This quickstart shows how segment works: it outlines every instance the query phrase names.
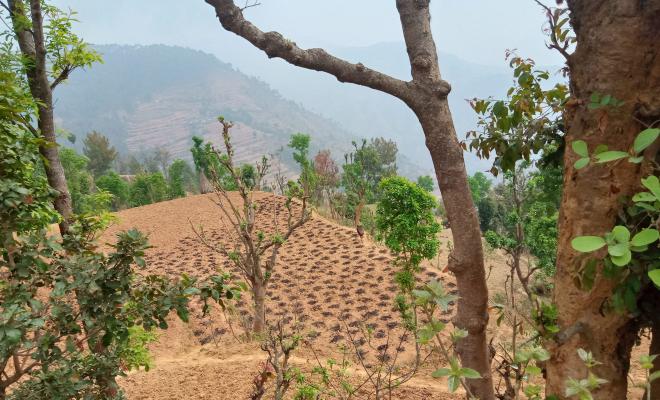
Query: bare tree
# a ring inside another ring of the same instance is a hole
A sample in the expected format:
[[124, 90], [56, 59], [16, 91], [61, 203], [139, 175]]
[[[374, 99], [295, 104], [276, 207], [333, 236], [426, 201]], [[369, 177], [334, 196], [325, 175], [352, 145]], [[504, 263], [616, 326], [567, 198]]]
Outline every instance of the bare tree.
[[231, 144], [230, 131], [233, 124], [220, 117], [225, 153], [212, 148], [218, 158], [220, 167], [227, 171], [233, 181], [241, 202], [237, 204], [219, 178], [221, 172], [215, 170], [215, 166], [211, 167], [212, 182], [218, 201], [216, 202], [229, 226], [226, 232], [233, 247], [212, 243], [206, 236], [203, 230], [192, 228], [206, 246], [228, 258], [240, 272], [245, 279], [252, 292], [254, 310], [252, 331], [259, 334], [264, 330], [266, 321], [266, 310], [265, 305], [266, 289], [276, 264], [280, 248], [293, 233], [310, 219], [311, 213], [307, 206], [308, 197], [296, 183], [290, 181], [285, 205], [286, 211], [286, 228], [280, 232], [277, 212], [273, 217], [275, 221], [275, 231], [267, 233], [257, 228], [256, 223], [260, 207], [254, 198], [254, 190], [259, 187], [269, 168], [268, 160], [265, 156], [256, 166], [255, 176], [251, 182], [244, 181], [241, 170], [234, 165], [234, 151]]
[[412, 73], [412, 81], [403, 81], [366, 67], [361, 63], [354, 64], [338, 58], [318, 48], [304, 50], [277, 32], [264, 32], [244, 18], [242, 9], [231, 0], [204, 0], [213, 7], [223, 27], [247, 40], [272, 58], [277, 57], [299, 67], [329, 73], [341, 81], [368, 87], [391, 95], [403, 101], [417, 115], [425, 134], [427, 146], [431, 154], [454, 240], [455, 245], [450, 258], [450, 270], [455, 273], [460, 292], [466, 295], [459, 298], [455, 325], [469, 332], [469, 336], [459, 344], [459, 348], [462, 364], [478, 371], [483, 378], [469, 381], [470, 389], [474, 395], [483, 400], [489, 400], [494, 398], [486, 334], [488, 298], [479, 223], [470, 193], [461, 146], [457, 138], [447, 99], [451, 86], [441, 78], [436, 48], [431, 32], [429, 6], [430, 0], [397, 0], [396, 5], [401, 21]]

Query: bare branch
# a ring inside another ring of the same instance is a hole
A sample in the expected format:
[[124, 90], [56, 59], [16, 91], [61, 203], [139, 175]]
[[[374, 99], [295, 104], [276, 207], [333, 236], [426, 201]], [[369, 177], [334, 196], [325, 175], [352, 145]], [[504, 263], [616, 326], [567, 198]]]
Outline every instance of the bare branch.
[[406, 82], [366, 67], [360, 63], [354, 64], [334, 56], [319, 48], [315, 48], [304, 50], [291, 41], [286, 39], [278, 32], [264, 32], [243, 17], [242, 9], [236, 6], [233, 0], [204, 0], [215, 8], [217, 17], [224, 28], [242, 37], [267, 54], [269, 58], [281, 58], [289, 63], [304, 68], [324, 72], [335, 76], [338, 81], [351, 83], [367, 87], [390, 94], [406, 102], [411, 101], [414, 94], [411, 83]]

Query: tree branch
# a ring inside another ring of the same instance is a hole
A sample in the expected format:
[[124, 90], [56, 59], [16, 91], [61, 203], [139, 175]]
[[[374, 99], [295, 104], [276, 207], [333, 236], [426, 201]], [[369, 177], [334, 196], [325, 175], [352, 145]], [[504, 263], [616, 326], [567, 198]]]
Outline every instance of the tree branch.
[[366, 67], [360, 63], [354, 64], [334, 56], [319, 48], [315, 48], [304, 50], [291, 41], [286, 39], [278, 32], [264, 32], [243, 17], [242, 9], [234, 4], [234, 0], [204, 0], [215, 8], [217, 17], [225, 29], [242, 37], [267, 54], [269, 58], [280, 58], [291, 64], [307, 69], [324, 72], [335, 76], [338, 81], [351, 83], [367, 87], [390, 94], [406, 102], [413, 99], [414, 92], [411, 83], [400, 80]]

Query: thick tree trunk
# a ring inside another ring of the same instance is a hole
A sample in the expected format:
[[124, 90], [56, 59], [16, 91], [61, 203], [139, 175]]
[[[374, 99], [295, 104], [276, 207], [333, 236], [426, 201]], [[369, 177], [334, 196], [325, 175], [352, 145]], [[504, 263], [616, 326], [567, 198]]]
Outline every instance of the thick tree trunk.
[[22, 0], [8, 0], [12, 15], [13, 26], [22, 55], [27, 59], [32, 61], [26, 68], [26, 74], [31, 94], [38, 103], [38, 124], [39, 132], [46, 142], [44, 145], [40, 146], [40, 151], [45, 160], [44, 165], [49, 185], [59, 193], [54, 202], [54, 207], [61, 215], [60, 230], [61, 234], [67, 233], [70, 220], [73, 214], [71, 200], [62, 165], [60, 161], [56, 138], [53, 111], [52, 91], [47, 69], [45, 39], [43, 29], [43, 18], [40, 0], [30, 0], [30, 13], [32, 24], [31, 32], [21, 25], [20, 19], [27, 17]]
[[253, 285], [254, 318], [252, 330], [253, 333], [260, 333], [264, 330], [266, 321], [265, 320], [266, 315], [265, 304], [266, 290], [265, 283], [258, 279], [256, 279]]
[[[560, 212], [557, 269], [555, 281], [554, 300], [558, 309], [560, 332], [557, 340], [549, 345], [552, 357], [547, 363], [547, 393], [563, 398], [567, 378], [585, 378], [586, 370], [577, 353], [578, 348], [590, 350], [601, 363], [594, 372], [609, 382], [593, 394], [595, 398], [605, 400], [626, 399], [630, 351], [639, 328], [628, 315], [604, 310], [603, 305], [612, 293], [613, 283], [600, 276], [590, 292], [583, 292], [574, 285], [573, 279], [583, 257], [572, 249], [570, 240], [579, 235], [602, 235], [611, 230], [621, 209], [621, 197], [632, 195], [640, 185], [640, 178], [649, 173], [648, 169], [625, 161], [614, 164], [592, 164], [577, 172], [573, 166], [577, 156], [569, 149], [565, 156], [563, 196]], [[660, 39], [660, 0], [568, 0], [572, 24], [578, 39], [576, 50], [569, 60], [572, 98], [565, 112], [567, 149], [574, 140], [586, 140], [592, 153], [598, 144], [608, 145], [610, 149], [627, 150], [640, 130], [660, 119], [660, 62], [658, 58]], [[614, 97], [625, 102], [622, 107], [606, 107], [591, 111], [587, 106], [593, 92]]]
[[457, 350], [463, 366], [477, 370], [481, 375], [481, 379], [468, 379], [466, 383], [472, 395], [482, 400], [494, 399], [493, 383], [490, 368], [491, 362], [486, 334], [489, 317], [488, 312], [488, 290], [486, 279], [479, 221], [468, 183], [462, 148], [459, 144], [447, 98], [451, 87], [441, 77], [436, 47], [432, 35], [430, 23], [429, 0], [397, 0], [396, 4], [400, 16], [414, 83], [419, 85], [416, 95], [406, 101], [421, 123], [434, 166], [441, 193], [451, 228], [454, 248], [449, 257], [449, 268], [456, 276], [459, 295], [454, 323], [456, 327], [467, 330], [469, 335], [458, 343]]

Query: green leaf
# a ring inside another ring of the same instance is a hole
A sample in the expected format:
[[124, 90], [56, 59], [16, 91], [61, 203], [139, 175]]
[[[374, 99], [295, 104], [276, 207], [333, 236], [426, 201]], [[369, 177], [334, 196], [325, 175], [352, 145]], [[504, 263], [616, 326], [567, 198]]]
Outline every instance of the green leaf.
[[451, 370], [447, 368], [441, 368], [439, 369], [438, 369], [431, 374], [432, 377], [437, 378], [448, 376], [451, 374]]
[[649, 382], [652, 382], [660, 378], [660, 371], [653, 372], [655, 373], [650, 374], [649, 378]]
[[660, 287], [660, 269], [656, 269], [648, 272], [648, 275], [651, 280], [656, 286]]
[[635, 202], [653, 202], [657, 199], [656, 198], [652, 193], [648, 192], [641, 192], [635, 194], [632, 199]]
[[657, 176], [650, 176], [642, 180], [642, 183], [645, 187], [651, 191], [656, 198], [660, 198], [660, 181]]
[[636, 153], [640, 153], [649, 146], [657, 139], [660, 134], [660, 129], [656, 128], [649, 128], [639, 133], [636, 138], [633, 145], [633, 149]]
[[643, 156], [640, 156], [636, 157], [629, 157], [628, 161], [631, 163], [638, 164], [642, 162], [644, 158]]
[[618, 225], [613, 228], [612, 233], [614, 237], [615, 240], [619, 243], [628, 243], [630, 239], [630, 233], [628, 229], [626, 227]]
[[592, 252], [601, 248], [606, 245], [605, 241], [602, 237], [596, 236], [581, 236], [573, 239], [571, 243], [572, 247], [577, 251], [582, 252]]
[[632, 238], [631, 243], [634, 246], [646, 246], [654, 242], [660, 238], [660, 232], [656, 229], [648, 228], [643, 230], [638, 233]]
[[581, 169], [588, 165], [590, 158], [586, 157], [585, 157], [578, 159], [574, 164], [574, 168], [577, 170]]
[[627, 152], [619, 151], [607, 151], [597, 154], [596, 157], [597, 163], [602, 163], [609, 162], [617, 160], [624, 158], [629, 157], [629, 154]]
[[626, 250], [622, 256], [617, 256], [619, 257], [612, 256], [610, 257], [613, 263], [617, 266], [621, 267], [625, 266], [631, 261], [632, 255], [630, 250]]
[[603, 144], [600, 144], [595, 148], [594, 153], [595, 155], [608, 151], [609, 147], [607, 145]]
[[572, 148], [575, 153], [584, 158], [589, 156], [588, 151], [588, 147], [585, 141], [582, 140], [572, 141]]
[[449, 390], [451, 393], [455, 392], [458, 388], [460, 384], [460, 380], [458, 377], [451, 375], [453, 376], [449, 376], [448, 381], [448, 386]]
[[461, 368], [460, 371], [460, 375], [467, 379], [477, 379], [481, 378], [481, 376], [479, 372], [473, 369], [469, 368]]
[[618, 243], [618, 244], [610, 246], [608, 246], [608, 252], [611, 256], [616, 257], [620, 257], [624, 255], [626, 251], [629, 251], [629, 244], [627, 243]]

